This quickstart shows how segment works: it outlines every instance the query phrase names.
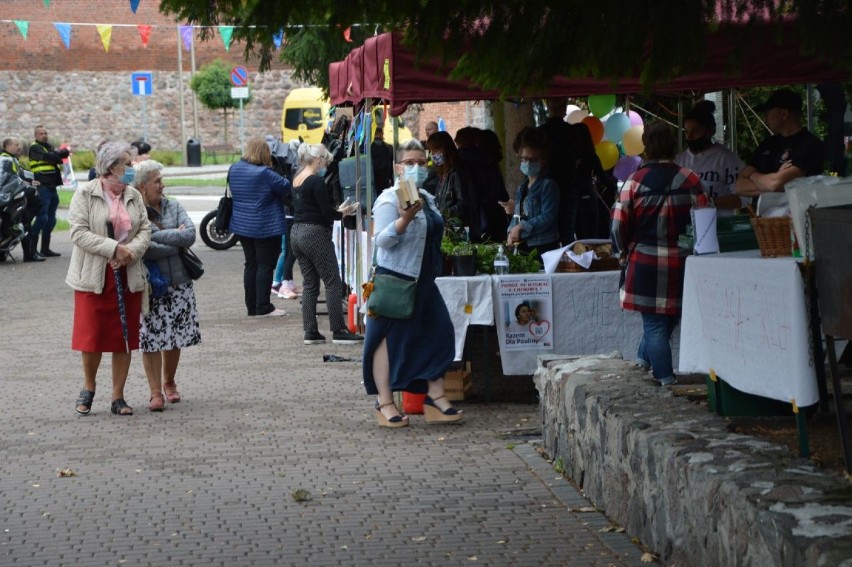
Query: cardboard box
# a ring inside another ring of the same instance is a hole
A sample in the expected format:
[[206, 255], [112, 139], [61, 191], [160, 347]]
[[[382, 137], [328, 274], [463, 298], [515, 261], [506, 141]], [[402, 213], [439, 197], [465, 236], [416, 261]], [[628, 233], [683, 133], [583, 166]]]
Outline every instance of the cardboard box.
[[472, 386], [472, 375], [470, 361], [467, 361], [463, 368], [449, 370], [444, 377], [444, 383], [445, 395], [449, 401], [463, 401], [469, 393]]

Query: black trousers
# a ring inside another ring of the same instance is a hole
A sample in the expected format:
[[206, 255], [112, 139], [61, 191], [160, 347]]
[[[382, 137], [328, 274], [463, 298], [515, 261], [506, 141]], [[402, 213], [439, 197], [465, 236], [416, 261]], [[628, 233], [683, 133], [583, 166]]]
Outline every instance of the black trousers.
[[245, 304], [249, 316], [265, 315], [275, 310], [275, 306], [270, 301], [270, 297], [273, 274], [276, 266], [281, 244], [281, 235], [258, 239], [240, 236], [239, 240], [242, 246], [245, 258], [244, 271], [244, 288]]

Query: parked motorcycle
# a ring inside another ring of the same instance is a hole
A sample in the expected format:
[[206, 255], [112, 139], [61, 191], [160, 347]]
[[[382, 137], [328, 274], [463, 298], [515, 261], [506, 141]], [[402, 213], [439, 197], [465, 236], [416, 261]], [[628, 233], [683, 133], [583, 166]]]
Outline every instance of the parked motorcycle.
[[11, 251], [27, 236], [22, 221], [23, 214], [26, 204], [26, 195], [27, 185], [13, 169], [13, 160], [3, 156], [0, 160], [0, 262], [4, 262], [8, 258], [14, 259], [11, 255]]
[[226, 250], [237, 244], [237, 236], [229, 231], [225, 230], [217, 230], [216, 223], [217, 210], [213, 209], [201, 221], [199, 230], [202, 241], [209, 247], [215, 250]]

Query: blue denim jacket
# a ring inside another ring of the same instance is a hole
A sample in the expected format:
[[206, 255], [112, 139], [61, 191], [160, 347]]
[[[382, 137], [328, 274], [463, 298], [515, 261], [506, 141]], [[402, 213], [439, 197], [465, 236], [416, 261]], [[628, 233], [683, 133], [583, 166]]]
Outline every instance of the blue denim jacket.
[[[530, 248], [558, 240], [557, 221], [556, 223], [559, 201], [559, 187], [552, 179], [545, 177], [539, 177], [527, 191], [523, 204], [523, 217], [520, 222], [522, 227], [521, 238]], [[528, 183], [528, 178], [516, 189], [515, 198], [515, 213], [521, 212], [520, 199], [522, 190]], [[514, 216], [508, 228], [507, 233], [518, 223]]]
[[[425, 214], [421, 209], [414, 217], [403, 234], [397, 234], [393, 223], [399, 218], [396, 182], [393, 187], [384, 190], [379, 196], [373, 206], [374, 234], [374, 243], [377, 265], [410, 277], [419, 278], [425, 247], [427, 228]], [[440, 215], [432, 196], [421, 189], [419, 193], [425, 204]]]

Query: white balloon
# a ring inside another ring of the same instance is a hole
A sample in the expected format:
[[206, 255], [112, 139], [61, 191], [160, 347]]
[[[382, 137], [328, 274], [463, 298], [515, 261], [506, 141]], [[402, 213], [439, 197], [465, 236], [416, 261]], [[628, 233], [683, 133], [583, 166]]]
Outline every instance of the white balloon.
[[577, 124], [581, 122], [585, 118], [589, 116], [589, 113], [584, 110], [578, 109], [567, 114], [566, 121], [571, 124]]
[[563, 118], [567, 123], [568, 121], [568, 116], [575, 111], [581, 110], [580, 107], [572, 104], [573, 105], [567, 105], [566, 108], [566, 113], [564, 118]]

